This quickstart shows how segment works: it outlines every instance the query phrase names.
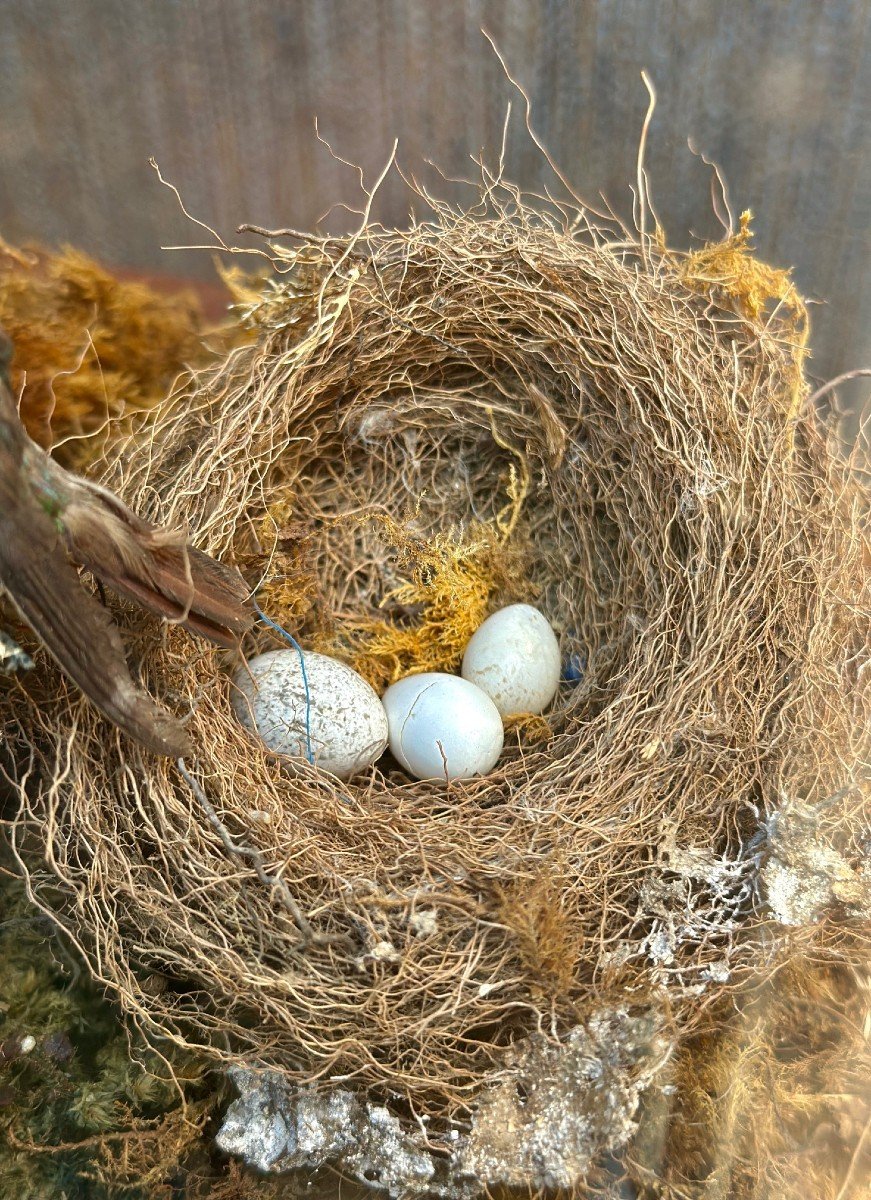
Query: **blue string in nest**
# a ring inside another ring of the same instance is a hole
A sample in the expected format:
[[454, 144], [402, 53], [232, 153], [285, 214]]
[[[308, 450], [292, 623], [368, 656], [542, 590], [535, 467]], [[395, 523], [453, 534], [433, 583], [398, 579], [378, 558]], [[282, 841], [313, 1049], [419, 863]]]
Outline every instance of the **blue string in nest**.
[[306, 707], [305, 716], [306, 744], [306, 756], [310, 764], [314, 763], [311, 735], [311, 698], [303, 650], [297, 641], [280, 625], [264, 613], [257, 603], [253, 600], [253, 605], [261, 620], [277, 632], [291, 644], [299, 656], [303, 681]]

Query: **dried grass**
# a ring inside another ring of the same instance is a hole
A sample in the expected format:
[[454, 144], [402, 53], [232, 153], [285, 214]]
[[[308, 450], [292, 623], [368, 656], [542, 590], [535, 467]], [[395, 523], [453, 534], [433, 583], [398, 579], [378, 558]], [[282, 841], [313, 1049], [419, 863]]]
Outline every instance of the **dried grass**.
[[[510, 489], [525, 479], [518, 518], [502, 545], [523, 558], [518, 586], [531, 589], [559, 632], [564, 653], [586, 656], [584, 680], [562, 689], [544, 735], [518, 727], [491, 775], [464, 783], [413, 782], [387, 763], [345, 785], [301, 762], [289, 768], [251, 741], [230, 715], [227, 659], [129, 610], [122, 617], [143, 681], [187, 719], [198, 757], [185, 774], [122, 740], [42, 661], [43, 691], [18, 695], [3, 716], [32, 767], [19, 778], [23, 811], [11, 831], [36, 901], [71, 931], [97, 975], [145, 1027], [229, 1061], [272, 1065], [299, 1082], [335, 1080], [392, 1100], [408, 1118], [430, 1116], [429, 1141], [438, 1148], [446, 1117], [462, 1118], [516, 1037], [567, 1030], [609, 1001], [658, 1004], [686, 1036], [760, 958], [761, 910], [752, 885], [692, 923], [692, 869], [655, 894], [644, 887], [668, 828], [684, 846], [752, 869], [759, 822], [787, 796], [822, 804], [846, 854], [855, 859], [868, 725], [868, 600], [859, 490], [794, 392], [804, 346], [793, 311], [777, 302], [750, 310], [711, 272], [687, 275], [693, 262], [588, 211], [526, 199], [503, 181], [487, 177], [478, 205], [463, 213], [432, 201], [432, 219], [401, 233], [367, 223], [354, 239], [312, 239], [291, 250], [274, 247], [276, 278], [242, 313], [258, 335], [164, 407], [144, 434], [121, 448], [106, 480], [146, 515], [196, 530], [200, 547], [238, 562], [303, 643], [375, 655], [385, 676], [412, 665], [428, 597], [403, 591], [429, 558], [461, 570], [470, 538], [501, 537]], [[679, 925], [667, 971], [643, 951], [655, 923]], [[509, 591], [506, 579], [486, 570], [475, 618]], [[844, 945], [818, 929], [793, 933], [836, 959]], [[413, 633], [387, 652], [371, 632]], [[420, 547], [409, 568], [389, 542]], [[275, 645], [265, 630], [245, 650]]]
[[[747, 1200], [760, 1197], [825, 1200], [857, 1200], [866, 1195], [871, 1161], [871, 1092], [869, 1086], [871, 1011], [868, 969], [816, 962], [797, 954], [788, 956], [735, 1002], [724, 1004], [703, 1034], [687, 1040], [674, 1063], [674, 1103], [661, 1173], [668, 1195], [695, 1195], [703, 1183], [705, 1196]], [[634, 1152], [650, 1154], [642, 1139]]]

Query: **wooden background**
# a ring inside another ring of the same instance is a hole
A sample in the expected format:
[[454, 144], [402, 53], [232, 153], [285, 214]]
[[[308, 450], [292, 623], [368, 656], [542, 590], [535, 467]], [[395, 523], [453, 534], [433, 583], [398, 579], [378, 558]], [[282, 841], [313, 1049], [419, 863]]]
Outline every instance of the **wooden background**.
[[[0, 234], [12, 241], [74, 242], [115, 265], [208, 278], [214, 271], [208, 254], [160, 251], [161, 244], [199, 240], [146, 162], [153, 153], [192, 211], [230, 237], [239, 222], [310, 227], [335, 201], [359, 202], [355, 173], [333, 161], [314, 136], [313, 117], [338, 153], [359, 163], [371, 180], [398, 136], [401, 163], [419, 173], [429, 157], [450, 174], [470, 173], [469, 154], [497, 149], [511, 88], [480, 29], [487, 27], [533, 100], [535, 126], [578, 190], [594, 199], [600, 189], [621, 212], [629, 212], [637, 142], [647, 100], [639, 70], [647, 68], [660, 96], [648, 147], [655, 202], [673, 244], [718, 233], [710, 211], [708, 170], [687, 148], [688, 139], [724, 167], [735, 209], [753, 207], [760, 250], [774, 264], [795, 266], [800, 287], [826, 304], [814, 310], [814, 375], [824, 378], [871, 362], [868, 254], [871, 219], [871, 4], [862, 0], [0, 0]], [[508, 173], [529, 189], [545, 184], [550, 172], [517, 121], [509, 140]], [[406, 220], [409, 200], [397, 182], [385, 189], [377, 215], [392, 223]], [[867, 379], [844, 392], [856, 412], [868, 398]]]

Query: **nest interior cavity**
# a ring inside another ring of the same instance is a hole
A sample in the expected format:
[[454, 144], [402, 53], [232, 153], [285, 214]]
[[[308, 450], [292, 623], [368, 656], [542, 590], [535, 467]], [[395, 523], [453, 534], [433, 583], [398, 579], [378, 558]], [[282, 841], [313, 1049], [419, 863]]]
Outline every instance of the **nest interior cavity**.
[[[701, 1001], [731, 987], [751, 961], [759, 908], [748, 845], [783, 796], [831, 802], [831, 826], [846, 829], [858, 808], [855, 664], [866, 634], [857, 605], [863, 572], [854, 497], [802, 399], [803, 334], [783, 297], [752, 313], [715, 262], [752, 264], [740, 234], [701, 276], [688, 259], [583, 211], [533, 209], [503, 184], [468, 213], [434, 204], [432, 220], [400, 233], [371, 225], [353, 238], [315, 239], [275, 253], [276, 276], [242, 313], [258, 334], [176, 396], [112, 459], [106, 481], [144, 514], [193, 530], [201, 548], [236, 562], [304, 646], [332, 649], [382, 683], [410, 668], [422, 644], [456, 665], [459, 612], [481, 616], [509, 599], [532, 599], [558, 630], [564, 657], [584, 664], [581, 680], [564, 684], [545, 722], [508, 731], [505, 755], [487, 777], [461, 783], [413, 782], [387, 760], [349, 783], [270, 755], [232, 719], [228, 659], [141, 614], [117, 607], [145, 684], [188, 718], [197, 761], [161, 763], [117, 736], [43, 661], [44, 691], [19, 692], [7, 726], [38, 758], [13, 835], [34, 897], [72, 932], [97, 975], [148, 1028], [238, 1064], [270, 1066], [299, 1084], [335, 1082], [392, 1103], [402, 1120], [427, 1116], [433, 1144], [507, 1067], [511, 1045], [533, 1036], [559, 1039], [609, 1003], [653, 1006], [687, 1029]], [[660, 849], [678, 841], [731, 870], [683, 871]], [[264, 628], [245, 653], [278, 645]]]

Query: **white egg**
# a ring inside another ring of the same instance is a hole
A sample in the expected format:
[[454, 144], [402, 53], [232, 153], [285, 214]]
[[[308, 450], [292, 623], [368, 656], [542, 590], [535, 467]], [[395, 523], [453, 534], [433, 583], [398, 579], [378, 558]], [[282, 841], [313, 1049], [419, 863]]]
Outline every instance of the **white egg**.
[[[310, 698], [309, 733], [312, 754], [316, 765], [344, 780], [373, 763], [386, 748], [388, 737], [387, 717], [378, 695], [363, 678], [345, 664], [322, 654], [305, 651], [304, 658]], [[297, 651], [290, 649], [267, 652], [253, 658], [235, 673], [232, 701], [234, 711], [244, 726], [258, 735], [268, 748], [278, 754], [299, 757], [307, 757], [306, 698], [300, 657]]]
[[541, 713], [555, 696], [560, 681], [561, 663], [559, 644], [550, 624], [538, 610], [526, 604], [515, 604], [496, 612], [483, 623], [471, 638], [464, 655], [461, 671], [463, 678], [477, 685], [491, 698], [503, 718], [526, 713]]
[[405, 678], [389, 687], [382, 698], [388, 721], [390, 748], [397, 760], [410, 774], [420, 779], [463, 779], [490, 772], [501, 752], [504, 738], [502, 722], [495, 705], [478, 687], [456, 676], [439, 673], [423, 673]]

